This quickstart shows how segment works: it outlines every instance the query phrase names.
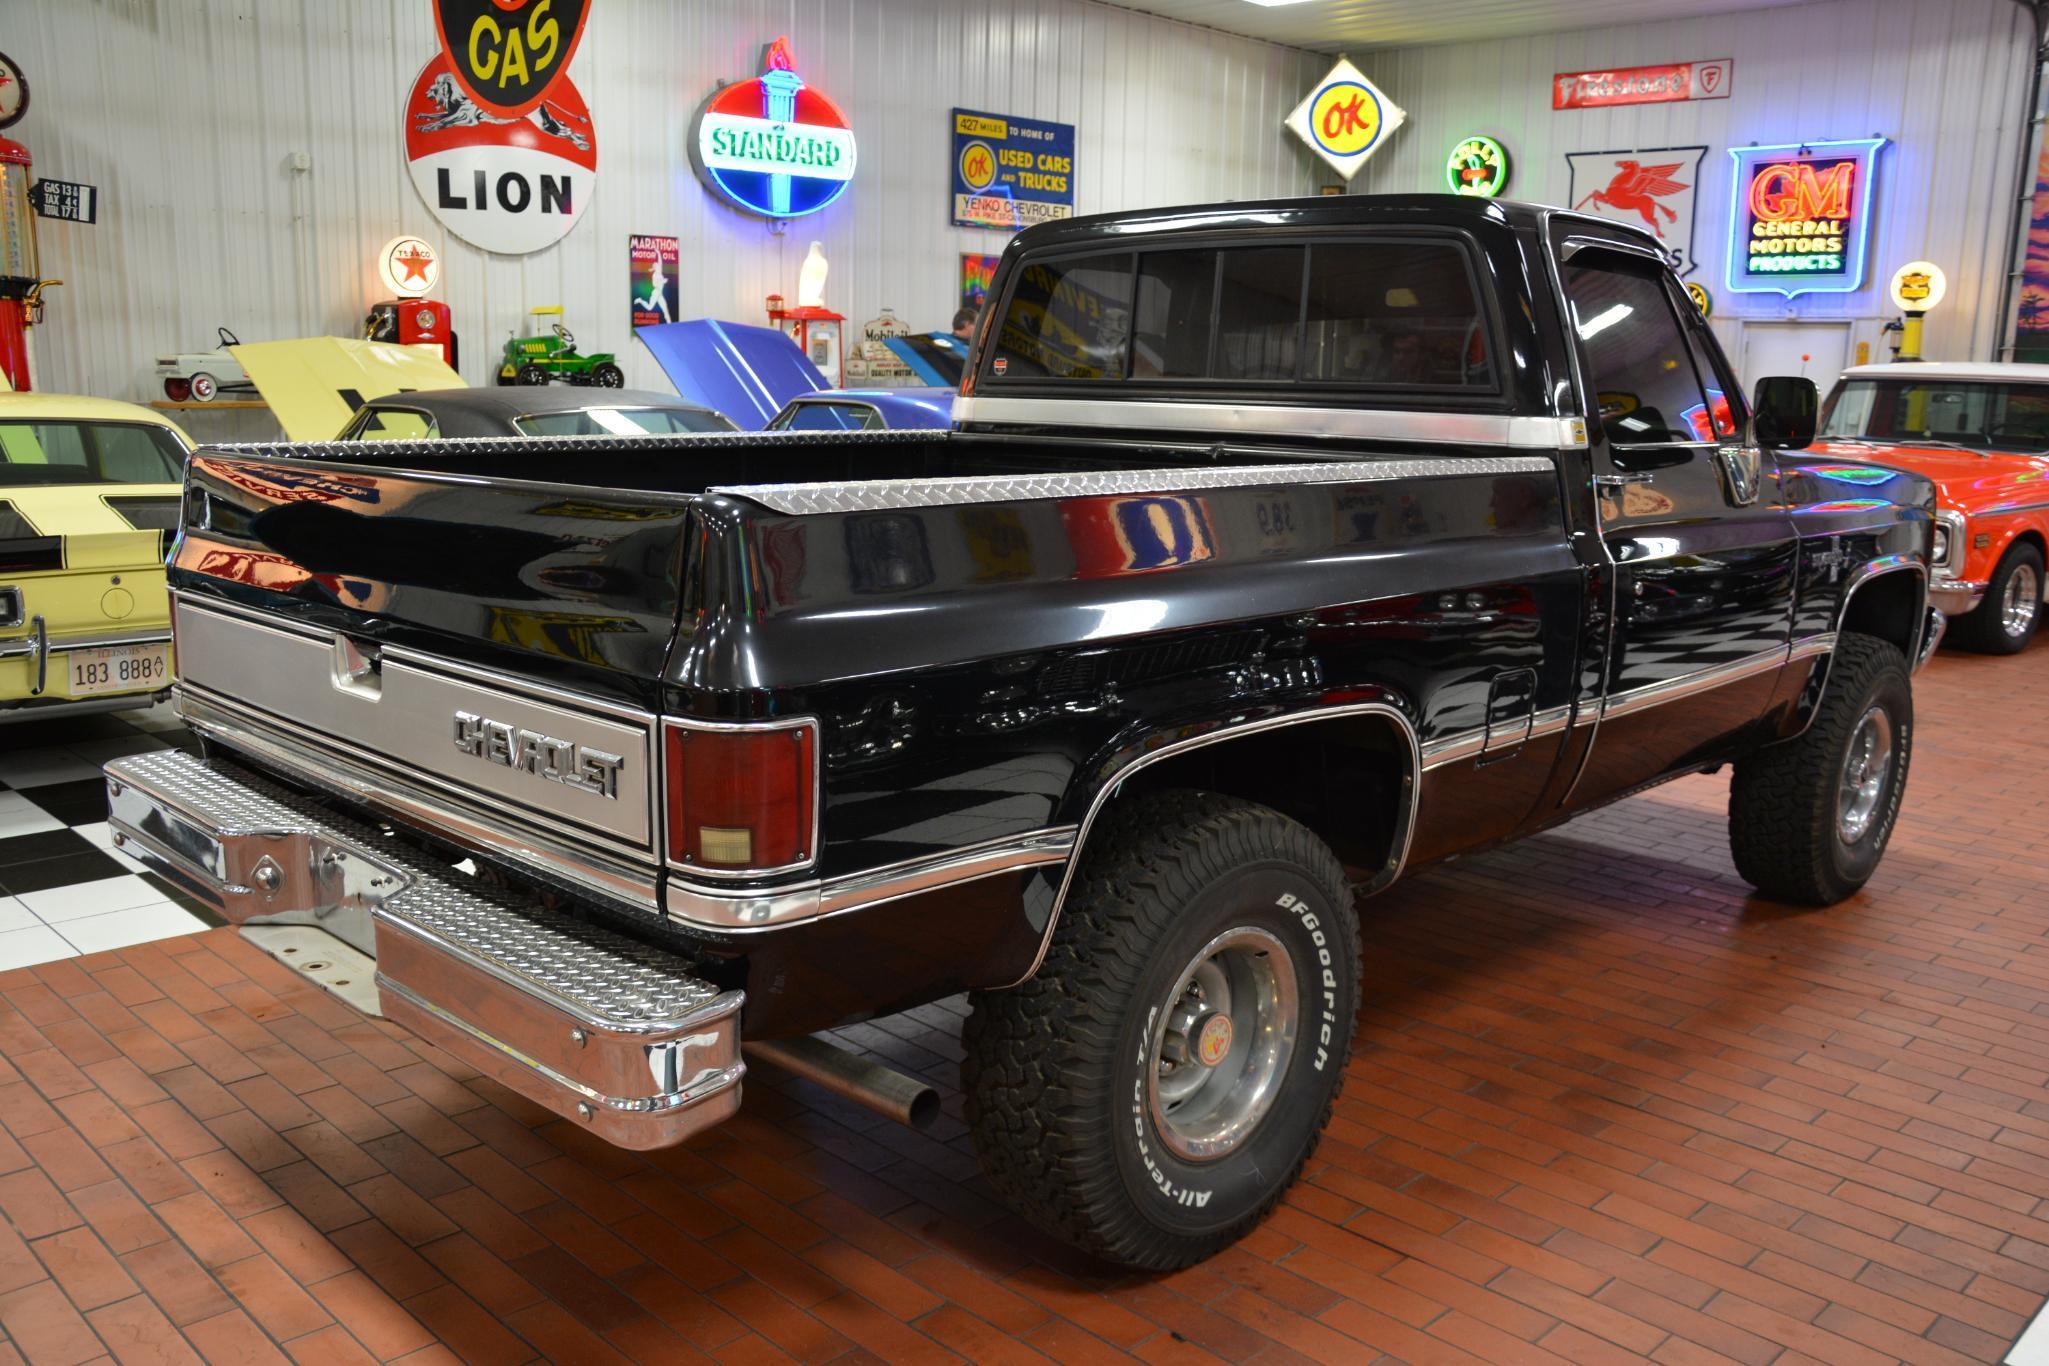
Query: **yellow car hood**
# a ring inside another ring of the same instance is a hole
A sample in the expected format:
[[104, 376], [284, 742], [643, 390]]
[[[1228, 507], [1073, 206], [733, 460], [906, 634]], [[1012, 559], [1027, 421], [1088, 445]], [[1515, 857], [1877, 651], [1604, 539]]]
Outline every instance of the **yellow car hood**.
[[[136, 527], [108, 499], [168, 499], [173, 505], [182, 495], [181, 485], [174, 483], [27, 486], [0, 487], [0, 500], [26, 521], [36, 537], [60, 540], [64, 571], [135, 568], [162, 564], [168, 534], [154, 527]], [[160, 508], [167, 520], [176, 522], [175, 506]]]
[[231, 346], [229, 352], [241, 365], [292, 441], [322, 441], [334, 438], [364, 402], [396, 393], [468, 387], [431, 349], [331, 336]]

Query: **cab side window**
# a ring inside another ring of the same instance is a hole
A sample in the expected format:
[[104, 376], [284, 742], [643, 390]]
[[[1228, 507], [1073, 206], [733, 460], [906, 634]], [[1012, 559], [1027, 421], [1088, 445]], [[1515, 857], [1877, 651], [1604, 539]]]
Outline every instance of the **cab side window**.
[[[1588, 252], [1567, 265], [1564, 283], [1575, 327], [1598, 399], [1600, 421], [1608, 441], [1616, 446], [1691, 443], [1713, 440], [1717, 418], [1696, 372], [1692, 352], [1657, 266]], [[1725, 394], [1723, 422], [1729, 420]]]

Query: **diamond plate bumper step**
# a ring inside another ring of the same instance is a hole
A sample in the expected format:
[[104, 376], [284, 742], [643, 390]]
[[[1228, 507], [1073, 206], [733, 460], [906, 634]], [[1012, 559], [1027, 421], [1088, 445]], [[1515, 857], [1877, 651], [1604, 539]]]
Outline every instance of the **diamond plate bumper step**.
[[521, 904], [517, 897], [443, 867], [375, 830], [245, 771], [173, 750], [120, 758], [105, 766], [112, 829], [119, 848], [236, 922], [317, 924], [377, 957], [377, 983], [385, 1015], [512, 1089], [624, 1148], [649, 1149], [675, 1145], [737, 1112], [741, 1094], [739, 1011], [745, 996], [696, 979], [681, 958], [617, 934]]

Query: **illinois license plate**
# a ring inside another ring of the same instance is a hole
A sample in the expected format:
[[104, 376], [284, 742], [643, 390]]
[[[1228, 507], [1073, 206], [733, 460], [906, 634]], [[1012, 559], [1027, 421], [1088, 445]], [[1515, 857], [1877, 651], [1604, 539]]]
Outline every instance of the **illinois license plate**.
[[70, 695], [75, 697], [156, 689], [169, 684], [169, 645], [164, 643], [73, 650], [64, 655]]

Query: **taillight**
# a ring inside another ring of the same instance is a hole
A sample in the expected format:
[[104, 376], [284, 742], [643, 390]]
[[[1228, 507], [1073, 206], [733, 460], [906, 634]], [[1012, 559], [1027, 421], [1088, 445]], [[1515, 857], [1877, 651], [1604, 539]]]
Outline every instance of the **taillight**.
[[665, 728], [665, 794], [668, 830], [668, 859], [674, 866], [709, 875], [759, 875], [804, 866], [816, 858], [817, 779], [816, 774], [817, 723], [807, 720], [710, 726], [700, 723], [668, 723]]

